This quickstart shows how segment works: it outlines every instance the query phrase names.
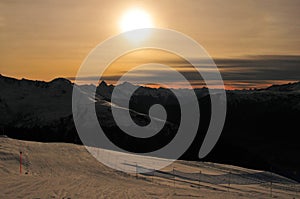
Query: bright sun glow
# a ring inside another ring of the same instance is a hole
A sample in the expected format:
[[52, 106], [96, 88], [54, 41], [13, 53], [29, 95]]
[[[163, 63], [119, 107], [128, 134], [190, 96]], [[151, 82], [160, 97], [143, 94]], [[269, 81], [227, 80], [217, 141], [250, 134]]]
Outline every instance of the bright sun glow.
[[123, 32], [132, 30], [136, 29], [145, 28], [152, 28], [153, 26], [153, 24], [150, 15], [144, 11], [140, 9], [132, 9], [125, 13], [122, 18], [120, 23], [120, 27], [122, 31]]

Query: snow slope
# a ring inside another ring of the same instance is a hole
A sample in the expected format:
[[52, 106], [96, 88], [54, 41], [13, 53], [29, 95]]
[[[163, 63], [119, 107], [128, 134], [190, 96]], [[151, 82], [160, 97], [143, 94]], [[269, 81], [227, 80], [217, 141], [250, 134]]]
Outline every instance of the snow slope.
[[[0, 198], [270, 198], [271, 190], [270, 177], [272, 180], [272, 196], [278, 198], [298, 198], [300, 186], [293, 181], [275, 174], [232, 166], [205, 162], [200, 163], [183, 161], [178, 161], [160, 171], [156, 171], [155, 176], [139, 174], [137, 179], [134, 173], [131, 175], [113, 170], [96, 161], [86, 150], [84, 146], [80, 146], [72, 144], [54, 143], [45, 143], [22, 141], [1, 137], [0, 140]], [[20, 149], [23, 153], [23, 173], [19, 175], [19, 153]], [[201, 182], [192, 179], [201, 169]], [[224, 181], [212, 181], [218, 177]]]

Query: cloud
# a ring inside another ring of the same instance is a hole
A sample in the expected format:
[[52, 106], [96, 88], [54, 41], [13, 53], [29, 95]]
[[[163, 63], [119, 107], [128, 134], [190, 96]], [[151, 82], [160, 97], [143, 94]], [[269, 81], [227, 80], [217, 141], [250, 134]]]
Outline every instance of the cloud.
[[239, 59], [216, 59], [215, 61], [218, 67], [221, 69], [224, 80], [300, 80], [300, 56], [273, 55], [263, 55], [261, 56], [250, 56], [245, 58]]
[[[231, 59], [216, 59], [214, 60], [220, 71], [225, 84], [231, 88], [264, 87], [276, 83], [286, 83], [300, 80], [300, 56], [272, 55], [263, 55], [261, 56], [248, 56], [243, 58]], [[146, 70], [141, 70], [131, 71], [127, 79], [129, 81], [134, 82], [138, 82], [146, 84], [156, 82], [153, 80], [162, 80], [165, 82], [181, 85], [183, 83], [178, 81], [171, 71], [167, 70], [160, 70], [157, 66]], [[204, 83], [202, 78], [190, 65], [170, 60], [170, 65], [180, 70], [181, 74], [195, 87], [202, 87]], [[128, 71], [121, 71], [117, 74], [112, 74], [114, 75], [107, 74], [100, 79], [111, 82], [115, 82], [120, 79], [123, 73]], [[210, 67], [199, 60], [198, 64], [202, 63], [201, 67], [205, 72], [206, 74], [212, 76], [211, 80], [214, 80], [214, 71], [206, 70]], [[89, 76], [87, 77], [81, 77], [77, 80], [84, 81], [96, 81], [100, 78], [96, 76]], [[75, 80], [75, 78], [68, 78], [71, 80]]]

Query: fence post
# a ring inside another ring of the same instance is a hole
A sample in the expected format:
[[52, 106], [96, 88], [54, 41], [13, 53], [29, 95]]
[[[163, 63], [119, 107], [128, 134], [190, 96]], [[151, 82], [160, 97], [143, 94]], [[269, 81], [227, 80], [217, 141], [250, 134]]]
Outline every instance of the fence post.
[[20, 150], [20, 174], [22, 174], [22, 152]]
[[174, 189], [175, 187], [175, 170], [173, 166], [173, 179]]
[[155, 170], [152, 170], [151, 182], [154, 182], [154, 178]]
[[138, 177], [138, 166], [136, 162], [136, 180]]
[[124, 165], [123, 167], [125, 174], [126, 172], [126, 167], [127, 163], [126, 165], [126, 160], [124, 160], [123, 165]]
[[229, 188], [230, 190], [231, 180], [231, 171], [229, 171], [228, 180], [228, 192], [230, 191]]
[[199, 182], [199, 190], [201, 187], [201, 175], [202, 173], [200, 169], [199, 174], [199, 180], [198, 178]]

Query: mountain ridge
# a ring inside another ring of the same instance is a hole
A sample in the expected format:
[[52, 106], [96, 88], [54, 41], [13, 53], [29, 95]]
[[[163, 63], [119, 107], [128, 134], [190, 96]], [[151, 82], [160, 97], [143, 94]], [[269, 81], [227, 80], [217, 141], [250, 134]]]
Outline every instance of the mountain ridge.
[[[240, 89], [226, 90], [229, 91], [254, 91], [252, 90], [259, 91], [265, 91], [263, 90], [270, 91], [300, 91], [300, 80], [298, 81], [292, 81], [288, 83], [284, 84], [274, 84], [270, 86], [268, 86], [264, 88], [256, 89], [255, 87], [251, 88], [252, 87], [245, 89]], [[63, 82], [67, 84], [74, 85], [68, 78], [60, 77], [55, 78], [49, 81], [38, 80], [34, 80], [23, 78], [20, 79], [12, 77], [7, 76], [0, 74], [0, 79], [4, 80], [17, 81], [22, 81], [30, 83], [39, 85], [40, 84], [51, 84], [57, 82]], [[140, 86], [132, 84], [129, 82], [124, 82], [116, 86], [127, 84], [134, 86], [141, 87], [149, 89], [156, 89], [158, 90], [167, 89], [163, 87], [156, 88], [145, 86], [146, 85]], [[108, 87], [115, 87], [115, 85], [109, 84], [104, 80], [101, 80], [99, 84], [93, 86]], [[204, 90], [208, 88], [204, 86], [201, 88], [196, 88], [193, 90]], [[80, 86], [88, 86], [92, 84], [90, 84], [83, 84]]]
[[[66, 79], [61, 78], [48, 82], [28, 80], [18, 80], [14, 78], [0, 76], [0, 125], [1, 133], [13, 138], [36, 141], [49, 142], [66, 142], [82, 144], [75, 128], [72, 113], [72, 92], [74, 88], [86, 95], [90, 103], [95, 103], [99, 123], [112, 141], [130, 151], [144, 152], [160, 148], [164, 144], [168, 143], [174, 136], [180, 123], [180, 108], [177, 100], [170, 90], [144, 87], [139, 87], [131, 98], [129, 110], [133, 121], [140, 125], [147, 125], [150, 120], [148, 111], [151, 105], [159, 103], [165, 107], [168, 116], [166, 125], [161, 133], [150, 142], [136, 140], [124, 134], [116, 124], [111, 114], [111, 96], [114, 86], [101, 83], [96, 87], [92, 85], [75, 85]], [[300, 94], [298, 90], [300, 82], [279, 86], [275, 86], [257, 90], [246, 90], [226, 91], [227, 97], [227, 115], [224, 129], [216, 146], [205, 160], [236, 165], [251, 168], [268, 170], [272, 167], [273, 171], [300, 181], [300, 161], [297, 157], [300, 149], [298, 141], [300, 139], [298, 122], [300, 114]], [[210, 121], [210, 99], [207, 88], [195, 89], [200, 108], [201, 119], [198, 132], [194, 141], [189, 149], [181, 158], [188, 160], [198, 160], [198, 152]], [[91, 90], [96, 90], [96, 96], [91, 94]], [[186, 94], [182, 89], [181, 94]]]

